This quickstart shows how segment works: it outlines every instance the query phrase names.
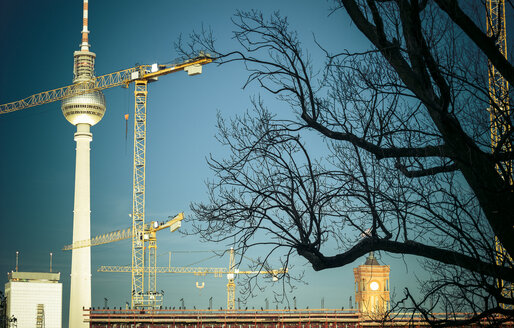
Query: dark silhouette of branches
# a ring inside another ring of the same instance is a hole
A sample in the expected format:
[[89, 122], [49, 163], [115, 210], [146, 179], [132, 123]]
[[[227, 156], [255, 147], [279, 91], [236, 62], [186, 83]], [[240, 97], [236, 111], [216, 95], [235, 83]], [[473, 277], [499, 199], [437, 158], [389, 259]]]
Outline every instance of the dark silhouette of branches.
[[[514, 300], [497, 282], [514, 283], [514, 271], [511, 257], [499, 256], [494, 240], [495, 235], [509, 254], [514, 254], [514, 189], [510, 182], [513, 176], [505, 162], [512, 161], [512, 127], [511, 113], [504, 111], [496, 118], [505, 131], [497, 148], [491, 151], [489, 108], [500, 109], [509, 107], [509, 98], [490, 97], [487, 81], [487, 60], [494, 62], [509, 82], [514, 74], [512, 64], [501, 57], [494, 43], [480, 28], [467, 4], [441, 0], [427, 1], [372, 1], [339, 0], [334, 10], [345, 10], [355, 25], [373, 46], [367, 51], [330, 53], [319, 45], [326, 55], [324, 62], [314, 61], [303, 47], [297, 33], [290, 30], [287, 19], [277, 13], [267, 18], [257, 11], [239, 12], [234, 16], [236, 49], [224, 52], [216, 48], [212, 32], [204, 30], [191, 35], [188, 43], [180, 43], [177, 48], [185, 54], [204, 48], [215, 56], [219, 65], [242, 62], [248, 74], [244, 87], [254, 83], [292, 108], [295, 119], [280, 120], [258, 99], [253, 101], [253, 111], [227, 121], [219, 117], [219, 140], [230, 149], [232, 155], [224, 159], [211, 158], [209, 163], [216, 177], [209, 183], [210, 201], [205, 204], [193, 204], [197, 231], [207, 240], [233, 240], [243, 251], [250, 247], [264, 247], [269, 253], [282, 252], [287, 260], [294, 251], [309, 261], [315, 270], [344, 266], [371, 251], [413, 255], [422, 259], [433, 278], [423, 283], [423, 298], [416, 300], [408, 290], [405, 295], [415, 309], [434, 325], [467, 324], [487, 320], [496, 325], [499, 314], [513, 319], [514, 312], [504, 305], [514, 305]], [[429, 315], [436, 307], [448, 313], [446, 320]], [[450, 314], [463, 311], [473, 313], [464, 321]], [[319, 137], [320, 144], [312, 144], [312, 131]]]

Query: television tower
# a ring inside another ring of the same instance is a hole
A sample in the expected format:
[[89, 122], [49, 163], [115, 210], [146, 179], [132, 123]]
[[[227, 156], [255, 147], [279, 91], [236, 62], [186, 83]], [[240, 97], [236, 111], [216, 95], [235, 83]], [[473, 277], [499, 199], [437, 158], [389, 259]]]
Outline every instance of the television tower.
[[[63, 114], [68, 121], [77, 127], [77, 132], [73, 135], [76, 142], [76, 160], [73, 223], [73, 242], [90, 239], [90, 143], [93, 139], [89, 128], [101, 120], [105, 112], [106, 107], [104, 97], [101, 91], [90, 92], [64, 99], [61, 106]], [[78, 328], [82, 327], [87, 328], [88, 324], [84, 322], [83, 308], [91, 308], [91, 256], [90, 247], [73, 249], [72, 254], [69, 318], [69, 327]], [[94, 89], [94, 63], [96, 55], [89, 51], [88, 34], [88, 0], [84, 0], [83, 7], [83, 18], [82, 41], [79, 51], [74, 51], [74, 77], [73, 82], [77, 89]]]
[[[74, 52], [74, 73], [73, 84], [55, 89], [41, 92], [19, 100], [0, 105], [0, 115], [61, 100], [63, 114], [68, 121], [78, 127], [74, 137], [76, 144], [76, 160], [73, 229], [73, 245], [80, 245], [72, 248], [72, 259], [70, 301], [70, 315], [69, 328], [88, 327], [83, 321], [83, 308], [91, 308], [91, 260], [90, 245], [83, 246], [90, 241], [90, 162], [89, 147], [93, 137], [89, 129], [103, 118], [106, 107], [104, 97], [100, 90], [120, 86], [127, 86], [131, 83], [135, 83], [135, 91], [134, 166], [133, 203], [134, 211], [132, 216], [133, 260], [131, 271], [133, 275], [131, 293], [132, 307], [138, 308], [155, 307], [159, 304], [156, 284], [155, 239], [141, 241], [140, 237], [154, 233], [165, 226], [146, 230], [144, 222], [146, 129], [146, 106], [147, 84], [165, 75], [185, 70], [190, 76], [202, 73], [202, 66], [214, 61], [209, 55], [200, 52], [198, 56], [171, 65], [141, 65], [96, 77], [94, 71], [95, 54], [89, 50], [88, 33], [88, 0], [84, 0], [82, 39], [80, 50]], [[150, 269], [145, 269], [145, 249], [143, 243], [147, 241], [152, 243], [148, 253], [151, 258]], [[144, 278], [145, 272], [148, 272], [148, 286], [145, 291]]]

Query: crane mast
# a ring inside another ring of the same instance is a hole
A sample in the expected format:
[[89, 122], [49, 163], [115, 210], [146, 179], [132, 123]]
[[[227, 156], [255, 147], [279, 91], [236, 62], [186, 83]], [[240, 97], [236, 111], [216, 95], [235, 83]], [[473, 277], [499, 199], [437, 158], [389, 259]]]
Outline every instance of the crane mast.
[[236, 275], [234, 249], [232, 248], [230, 249], [229, 260], [229, 272], [227, 275], [228, 282], [227, 283], [227, 309], [230, 310], [234, 310], [235, 308], [235, 287], [236, 289], [235, 280], [235, 273]]
[[[488, 62], [488, 71], [490, 106], [489, 110], [491, 127], [491, 145], [493, 153], [500, 152], [512, 152], [512, 145], [510, 137], [511, 132], [509, 95], [508, 94], [509, 86], [507, 81], [489, 60]], [[504, 0], [486, 0], [486, 16], [487, 36], [495, 40], [495, 44], [503, 56], [507, 58], [506, 20], [505, 17], [505, 4]], [[506, 161], [496, 165], [497, 172], [511, 185], [513, 184], [513, 165], [512, 161]], [[495, 237], [496, 257], [496, 264], [502, 266], [506, 263], [512, 262], [510, 256], [503, 247], [497, 237]], [[507, 284], [502, 280], [498, 280], [497, 283], [502, 292], [502, 296], [510, 298], [514, 298], [514, 286]], [[504, 304], [501, 304], [502, 307], [508, 307]]]
[[[144, 263], [145, 259], [144, 242], [145, 206], [145, 167], [146, 161], [145, 157], [146, 153], [146, 108], [147, 86], [147, 80], [136, 80], [134, 93], [135, 99], [134, 143], [133, 182], [133, 207], [132, 218], [133, 222], [132, 251], [132, 280], [131, 284], [132, 296], [132, 308], [149, 306], [153, 306], [160, 300], [150, 300], [150, 294], [145, 294], [144, 285]], [[151, 279], [149, 273], [149, 288]]]
[[[133, 180], [133, 202], [132, 223], [133, 227], [132, 244], [132, 261], [131, 304], [132, 308], [156, 308], [162, 304], [162, 295], [157, 292], [156, 254], [156, 238], [155, 233], [145, 234], [145, 177], [146, 155], [146, 128], [148, 83], [157, 80], [161, 76], [181, 70], [185, 71], [190, 75], [201, 74], [202, 66], [212, 61], [209, 56], [202, 56], [186, 61], [176, 66], [170, 67], [163, 66], [161, 70], [158, 65], [153, 65], [150, 71], [141, 76], [137, 71], [130, 75], [134, 80], [135, 87], [134, 94], [135, 98], [134, 143]], [[145, 241], [148, 241], [148, 264], [149, 270], [145, 270]], [[148, 272], [147, 281], [147, 286], [145, 290], [145, 272]]]
[[[509, 86], [507, 81], [489, 60], [488, 63], [488, 72], [490, 105], [491, 137], [491, 144], [493, 152], [505, 151], [509, 152], [513, 149], [509, 139], [503, 140], [510, 132], [509, 118], [510, 114], [508, 90]], [[503, 0], [487, 0], [487, 35], [494, 40], [497, 47], [503, 56], [507, 59], [506, 27], [505, 14], [505, 4]], [[512, 185], [512, 161], [507, 161], [497, 166], [498, 172]]]

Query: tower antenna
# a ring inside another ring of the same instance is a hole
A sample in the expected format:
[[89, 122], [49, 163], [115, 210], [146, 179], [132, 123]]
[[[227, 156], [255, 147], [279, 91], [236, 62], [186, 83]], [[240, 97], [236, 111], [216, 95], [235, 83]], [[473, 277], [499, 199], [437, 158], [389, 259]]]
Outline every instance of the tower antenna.
[[83, 21], [82, 38], [81, 51], [89, 51], [90, 46], [88, 42], [88, 36], [89, 32], [88, 27], [88, 0], [84, 0], [83, 5]]

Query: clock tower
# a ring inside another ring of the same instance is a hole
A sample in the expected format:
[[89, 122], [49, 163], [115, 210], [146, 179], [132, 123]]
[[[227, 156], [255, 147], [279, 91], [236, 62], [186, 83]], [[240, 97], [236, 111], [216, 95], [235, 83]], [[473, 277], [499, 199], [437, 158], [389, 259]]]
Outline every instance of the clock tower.
[[369, 316], [382, 315], [389, 310], [389, 302], [390, 298], [389, 285], [389, 276], [390, 270], [389, 266], [379, 264], [372, 251], [367, 258], [364, 264], [354, 268], [355, 286], [355, 300], [360, 313]]

